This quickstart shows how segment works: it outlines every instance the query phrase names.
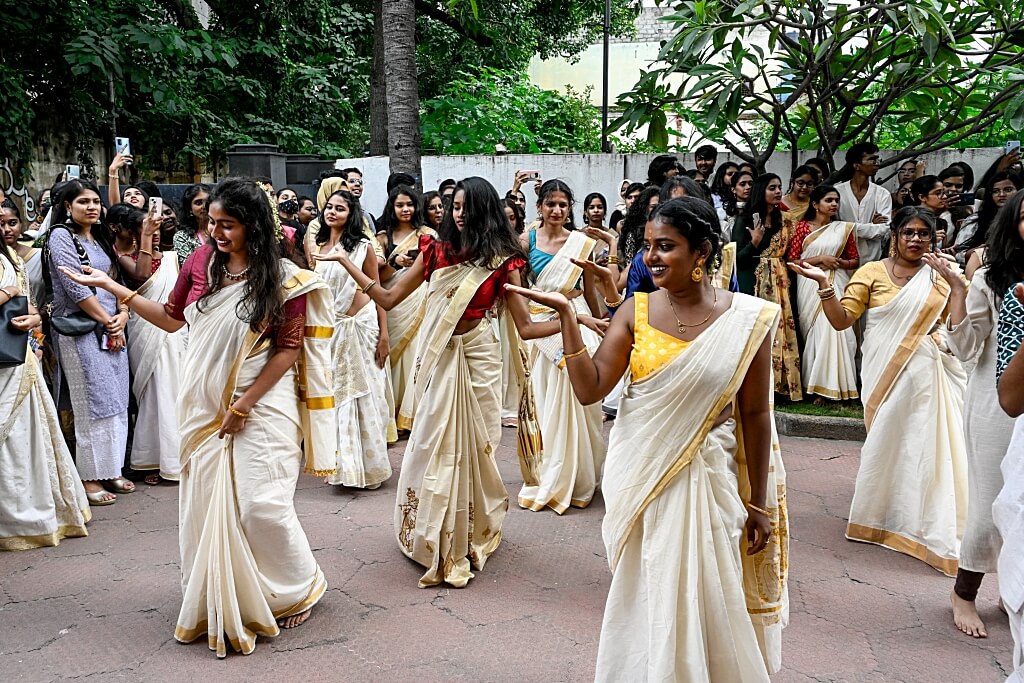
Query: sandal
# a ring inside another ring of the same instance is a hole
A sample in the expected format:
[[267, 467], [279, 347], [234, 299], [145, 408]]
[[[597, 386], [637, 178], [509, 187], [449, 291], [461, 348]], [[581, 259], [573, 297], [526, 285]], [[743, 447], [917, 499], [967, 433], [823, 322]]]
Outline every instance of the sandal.
[[90, 506], [105, 506], [114, 504], [116, 501], [116, 497], [106, 498], [104, 496], [112, 495], [110, 492], [104, 490], [92, 492], [86, 491], [87, 496]]
[[144, 483], [150, 486], [158, 486], [164, 481], [162, 477], [158, 474], [150, 474], [145, 476]]
[[135, 491], [135, 487], [133, 483], [124, 477], [120, 477], [113, 479], [100, 482], [108, 491], [119, 494], [128, 494]]

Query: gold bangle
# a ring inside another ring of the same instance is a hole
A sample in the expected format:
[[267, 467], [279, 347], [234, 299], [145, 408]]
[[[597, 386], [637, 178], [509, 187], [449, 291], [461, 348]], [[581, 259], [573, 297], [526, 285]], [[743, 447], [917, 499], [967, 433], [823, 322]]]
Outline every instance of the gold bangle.
[[569, 354], [563, 354], [563, 359], [566, 360], [585, 354], [588, 350], [586, 346], [577, 351]]
[[751, 503], [747, 502], [746, 505], [749, 509], [760, 513], [770, 518], [773, 515], [767, 510], [756, 506]]
[[608, 258], [608, 264], [611, 265], [617, 265], [620, 261], [618, 256], [616, 255], [609, 255]]
[[233, 414], [237, 416], [242, 417], [243, 419], [248, 417], [250, 413], [237, 410], [233, 406], [229, 406], [228, 410]]
[[125, 306], [127, 307], [129, 303], [134, 297], [138, 295], [138, 290], [132, 292], [128, 295], [119, 301], [119, 306]]
[[361, 288], [362, 293], [368, 293], [368, 291], [378, 284], [376, 280], [371, 280], [367, 285]]
[[145, 254], [151, 257], [153, 256], [153, 252], [149, 250], [141, 249], [139, 251], [140, 255]]
[[625, 299], [625, 295], [620, 295], [619, 299], [613, 302], [609, 301], [606, 297], [604, 300], [605, 305], [609, 308], [616, 308], [620, 306], [624, 303]]

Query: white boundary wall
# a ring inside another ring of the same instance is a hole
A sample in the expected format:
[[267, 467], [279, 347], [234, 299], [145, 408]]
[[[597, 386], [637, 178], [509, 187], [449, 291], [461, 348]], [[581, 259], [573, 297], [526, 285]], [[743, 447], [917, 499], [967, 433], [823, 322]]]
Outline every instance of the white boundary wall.
[[[589, 192], [601, 192], [613, 207], [618, 200], [617, 194], [623, 178], [639, 181], [646, 180], [647, 167], [656, 154], [559, 154], [509, 155], [438, 156], [422, 157], [423, 188], [434, 189], [446, 178], [459, 179], [470, 176], [480, 176], [491, 182], [502, 196], [511, 186], [516, 169], [539, 170], [543, 179], [560, 178], [573, 189], [576, 201], [580, 203]], [[365, 183], [362, 205], [375, 215], [379, 215], [386, 200], [386, 181], [389, 174], [389, 158], [380, 156], [336, 160], [335, 168], [358, 167], [363, 171]], [[949, 149], [927, 155], [928, 172], [936, 174], [950, 164], [958, 161], [969, 163], [977, 180], [1002, 152], [999, 148]], [[768, 171], [779, 174], [786, 185], [791, 165], [790, 152], [777, 152], [767, 164]], [[686, 168], [694, 168], [693, 154], [677, 154]], [[728, 152], [719, 151], [718, 162], [736, 160]], [[526, 186], [529, 217], [534, 213], [530, 194], [531, 186]], [[801, 160], [813, 157], [813, 152], [800, 152]], [[894, 169], [886, 167], [879, 177], [887, 177]], [[882, 151], [883, 158], [892, 156], [892, 152]], [[580, 209], [574, 213], [580, 220]]]

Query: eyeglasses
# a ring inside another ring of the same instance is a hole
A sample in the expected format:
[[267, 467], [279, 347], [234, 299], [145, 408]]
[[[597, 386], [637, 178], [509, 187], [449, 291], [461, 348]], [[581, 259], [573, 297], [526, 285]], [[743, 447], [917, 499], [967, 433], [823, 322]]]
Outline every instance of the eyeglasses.
[[934, 190], [928, 193], [928, 197], [933, 195], [938, 197], [942, 197], [946, 196], [952, 193], [944, 188], [940, 189]]
[[994, 195], [1013, 195], [1017, 190], [1011, 187], [1012, 188], [993, 188], [992, 193]]
[[363, 180], [358, 178], [354, 178], [356, 179], [349, 179], [346, 181], [348, 185], [353, 186], [363, 186]]
[[793, 183], [795, 187], [804, 188], [812, 188], [816, 187], [817, 183], [812, 181], [797, 180]]
[[900, 195], [909, 195], [910, 193], [910, 189], [908, 188], [902, 188], [898, 190], [897, 194]]
[[932, 238], [933, 234], [931, 231], [919, 231], [908, 229], [901, 229], [899, 232], [900, 237], [909, 242], [915, 240], [925, 242], [930, 242]]

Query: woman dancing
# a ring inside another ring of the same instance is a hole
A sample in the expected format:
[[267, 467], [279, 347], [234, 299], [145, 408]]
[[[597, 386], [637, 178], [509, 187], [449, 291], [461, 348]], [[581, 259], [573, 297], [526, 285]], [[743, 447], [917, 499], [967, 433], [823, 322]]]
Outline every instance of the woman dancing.
[[213, 243], [202, 246], [187, 259], [166, 304], [151, 301], [110, 279], [98, 268], [85, 268], [82, 275], [65, 268], [63, 274], [81, 284], [106, 289], [141, 317], [171, 333], [189, 323], [190, 343], [181, 380], [178, 410], [182, 443], [179, 537], [184, 597], [174, 638], [187, 643], [206, 635], [210, 648], [223, 658], [229, 646], [248, 655], [254, 650], [257, 635], [276, 636], [280, 629], [302, 624], [327, 587], [297, 517], [292, 499], [305, 452], [305, 470], [320, 477], [334, 472], [336, 449], [330, 347], [334, 318], [329, 290], [321, 278], [280, 258], [283, 235], [275, 233], [273, 200], [251, 179], [229, 178], [220, 183], [209, 198]]

